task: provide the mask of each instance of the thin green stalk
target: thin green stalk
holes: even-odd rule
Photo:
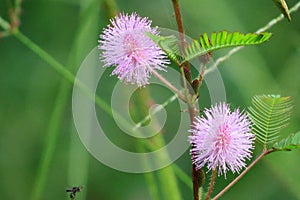
[[[49,127],[47,132],[45,148],[41,157],[40,165],[38,168],[37,177],[35,181],[32,193],[30,199],[35,200],[41,199],[45,186],[50,165],[55,148],[55,144],[58,136],[58,131],[62,121],[62,113],[66,106],[66,100],[71,87],[70,83],[75,83],[75,78],[73,74],[61,64],[58,62],[49,54],[16,29],[14,29],[12,33],[16,38],[29,48],[42,59],[55,69],[58,73],[62,75],[64,79],[62,80],[60,89],[56,100],[54,109],[49,122]],[[96,97],[96,103],[102,108],[109,113],[110,110],[108,105],[106,105],[100,97]],[[0,18],[0,25],[4,30],[9,31],[10,25],[6,21]],[[90,98],[94,98],[93,94],[90,94],[88,89],[79,82],[77,84],[83,89],[85,90]],[[63,80],[66,79],[67,81]]]
[[[1,17],[0,18],[0,26],[6,31],[8,31],[10,27],[10,24],[5,20]]]
[[[13,35],[25,45],[29,48],[46,62],[52,67],[67,80],[72,83],[74,83],[75,79],[74,75],[61,64],[54,59],[54,58],[24,35],[20,31],[16,30]],[[168,180],[168,188],[173,188],[173,189],[169,191],[176,199],[180,199],[180,193],[177,186],[176,179],[173,172],[171,168],[166,168],[162,173],[164,180]],[[96,96],[95,98],[96,104],[102,108],[106,112],[111,116],[111,109],[100,97]],[[56,138],[55,134],[52,134],[51,138],[48,143],[49,147],[45,154],[50,156],[53,151],[54,147],[53,143],[55,143]],[[40,184],[33,193],[32,198],[33,199],[37,198],[38,194],[42,193],[43,184]],[[64,107],[62,103],[59,107],[56,107],[53,112],[53,115],[57,115],[57,114],[61,109],[61,107]],[[49,167],[49,162],[42,162],[45,164],[39,169],[44,169]],[[57,124],[61,121],[58,117],[52,120],[56,121],[49,123]],[[39,182],[43,183],[46,177],[42,177],[45,175],[41,175]],[[78,83],[82,89],[87,90],[87,88],[79,82]],[[56,128],[52,125],[51,130],[49,127],[49,132],[55,131]],[[5,27],[6,25],[2,19],[0,26]],[[90,98],[94,98],[94,96],[85,90]],[[48,156],[43,156],[45,160],[49,160]],[[174,190],[174,185],[177,189]],[[64,96],[63,94],[58,96]],[[153,145],[154,149],[156,145]],[[59,101],[59,98],[56,99]]]
[[[72,83],[75,81],[75,78],[71,72],[64,68],[64,66],[59,63],[52,57],[50,55],[35,44],[25,36],[19,32],[15,35],[21,41],[44,60],[48,63],[56,70],[65,78]],[[31,199],[35,200],[39,197],[43,190],[46,178],[46,173],[41,173],[50,166],[49,165],[50,158],[53,153],[54,148],[54,144],[57,136],[49,133],[48,135],[52,135],[50,139],[48,137],[48,144],[49,146],[43,157],[42,163],[44,163],[40,168],[40,172],[38,176],[38,180],[34,191]],[[97,105],[100,105],[101,108],[109,114],[111,115],[111,111],[110,108],[100,97],[96,96],[95,100]],[[65,106],[62,104],[54,110],[53,115],[58,117],[60,108]],[[58,124],[61,119],[55,117],[54,122],[50,122],[50,124]],[[57,132],[57,127],[52,127],[52,129],[49,129],[49,132]],[[176,185],[176,181],[172,180],[174,181],[169,181],[173,184],[169,184],[168,187],[172,188],[175,183]],[[170,169],[168,169],[161,173],[163,175],[165,171],[169,174]],[[168,176],[170,177],[164,176],[167,180],[171,177],[173,179],[172,175]],[[179,193],[175,191],[177,190],[172,190],[174,194]],[[62,102],[58,97],[58,102]],[[59,95],[57,96],[64,96],[64,94]]]
[[[193,186],[189,176],[175,163],[172,164],[173,170],[175,174],[179,179],[180,180],[185,184],[192,190],[193,188]],[[158,150],[156,149],[160,147],[160,146],[155,143],[151,142],[143,142],[143,145],[149,150],[153,151]]]
[[[50,164],[52,161],[56,144],[57,139],[59,134],[59,129],[63,120],[63,114],[67,105],[67,100],[69,96],[71,89],[71,85],[66,79],[62,79],[57,97],[54,108],[54,111],[51,116],[49,127],[46,137],[45,143],[45,147],[42,155],[35,182],[34,187],[31,198],[33,200],[41,199],[44,190],[46,185],[47,177],[49,173]],[[65,74],[64,78],[68,77],[67,79],[72,83],[75,79],[72,74],[68,71],[64,70],[65,68],[54,60],[53,58],[46,53],[43,53],[39,47],[35,45],[30,41],[21,35],[20,37],[25,44],[30,44],[33,51],[37,53],[38,51],[41,55],[40,56],[47,60],[50,65],[55,65],[59,72]],[[85,182],[84,179],[88,179],[82,176],[82,172],[87,170],[87,164],[83,164],[88,162],[86,153],[81,156],[80,152],[76,152],[76,158],[80,157],[80,166],[77,164],[71,167],[72,171],[72,178],[77,177],[79,173],[76,173],[81,170],[81,177],[79,182]],[[72,141],[76,141],[74,137],[71,141],[71,153],[75,151],[79,148],[72,148],[72,146],[78,147],[78,143]],[[73,65],[69,65],[69,70],[74,72],[75,66],[79,66],[74,61]],[[71,51],[70,60],[74,59],[76,51]],[[76,45],[72,48],[75,49]],[[78,170],[75,174],[74,171]],[[78,167],[82,167],[79,170]]]
[[[40,164],[38,168],[37,175],[34,184],[33,189],[30,200],[38,200],[42,199],[47,179],[48,173],[54,152],[61,122],[63,121],[63,117],[62,113],[65,109],[66,105],[66,100],[68,93],[68,88],[70,88],[70,84],[69,83],[62,80],[62,86],[61,86],[55,102],[55,106],[49,122],[49,125],[48,130],[46,134],[45,146],[42,154]]]
[[[162,169],[161,169],[156,172],[157,174],[159,186],[160,190],[164,197],[164,199],[181,200],[181,196],[177,182],[176,176],[172,167],[173,166],[168,166]],[[151,97],[147,88],[141,90],[138,96],[139,97],[134,100],[138,103],[135,104],[136,106],[134,110],[136,116],[140,116],[144,115],[149,112],[148,111],[148,105],[153,103]],[[152,138],[151,137],[151,141],[147,140],[147,146],[144,147],[150,146],[150,148],[157,147],[162,147],[166,145],[162,134],[158,133],[157,135]],[[155,162],[159,164],[159,163],[164,162],[170,159],[167,151],[161,151],[161,153],[157,155],[157,156],[154,161]],[[156,183],[151,182],[147,182],[149,187],[153,187],[151,185]],[[154,124],[158,124],[158,121],[157,123],[153,117],[152,122]],[[141,143],[144,144],[146,143]],[[150,162],[152,161],[147,161]]]
[[[3,31],[0,31],[0,38],[5,37],[11,35],[10,24],[0,16],[0,27],[2,27]]]
[[[35,53],[44,60],[52,67],[61,74],[64,78],[68,80],[69,82],[74,83],[75,79],[74,75],[71,72],[64,68],[64,66],[56,61],[54,58],[25,36],[20,32],[16,32],[16,38],[18,39],[28,47]],[[111,108],[98,96],[95,96],[95,103],[101,108],[108,114],[112,116]],[[88,92],[89,90],[85,88],[86,91],[90,98],[94,98],[94,96]],[[157,145],[155,145],[148,143],[147,146],[152,146],[151,149],[155,149]],[[119,120],[121,120],[123,116],[118,116]],[[124,123],[126,123],[126,119],[123,119]],[[84,90],[84,86],[81,85],[81,89],[82,87]],[[54,112],[58,112],[56,111],[54,110]]]
[[[78,136],[74,127],[70,127],[70,133],[69,154],[69,158],[68,175],[67,180],[68,178],[68,183],[67,185],[72,187],[74,186],[78,187],[79,186],[83,186],[83,188],[80,194],[76,195],[76,200],[81,200],[86,199],[88,188],[88,179],[89,159],[89,155],[87,151],[83,147],[79,137]],[[69,196],[67,199],[70,200]]]
[[[158,185],[156,180],[155,179],[154,172],[147,172],[149,173],[144,173],[145,180],[146,180],[150,196],[151,196],[151,199],[156,200],[160,200],[159,191]],[[143,152],[145,149],[145,145],[139,142],[137,144],[137,149],[139,152]],[[145,168],[147,169],[149,167],[149,163],[147,159],[142,159],[142,163]]]
[[[110,106],[98,96],[94,96],[88,88],[81,82],[79,80],[75,81],[76,79],[74,75],[65,67],[57,61],[49,54],[24,35],[19,31],[16,31],[13,35],[19,40],[26,46],[29,48],[37,55],[43,60],[47,63],[55,70],[67,80],[71,83],[73,84],[77,84],[77,86],[83,90],[89,98],[94,99],[95,99],[95,103],[101,108],[108,114],[112,117]]]
[[[172,166],[175,173],[180,180],[188,186],[188,188],[192,189],[191,190],[193,189],[193,185],[190,179],[192,179],[181,169],[176,165],[174,163]]]
[[[158,171],[157,170],[158,177],[160,184],[161,189],[165,198],[163,199],[181,200],[181,196],[179,188],[177,182],[176,177],[174,173],[173,167],[170,165]],[[153,142],[159,145],[160,146],[164,146],[166,145],[162,135],[160,132],[156,137],[153,138]],[[155,162],[159,162],[160,160],[164,160],[164,161],[169,159],[168,153],[166,152],[162,152],[159,156],[155,161]]]
[[[28,47],[37,54],[44,60],[47,62],[63,75],[64,78],[61,81],[55,103],[53,111],[50,118],[48,130],[45,137],[45,143],[43,153],[42,152],[40,163],[38,167],[36,179],[35,178],[33,189],[30,200],[38,200],[42,198],[46,185],[48,174],[49,176],[50,165],[52,161],[59,133],[60,128],[63,120],[63,114],[67,105],[67,100],[72,86],[69,82],[73,83],[75,79],[72,74],[47,53],[43,51],[40,47],[36,45],[30,40],[21,33],[19,31],[14,35]],[[64,80],[65,77],[69,81]]]
[[[98,24],[99,4],[100,4],[98,0],[89,1],[88,4],[86,0],[81,0],[80,8],[80,22],[77,33],[75,37],[75,41],[69,56],[69,66],[80,66],[81,60],[86,53],[92,48],[93,43],[87,42],[86,38],[96,38],[98,34],[98,27],[94,24]],[[68,185],[73,186],[84,186],[83,190],[76,197],[76,199],[86,199],[88,188],[89,188],[88,183],[89,159],[89,154],[84,148],[73,125],[73,119],[70,119],[70,124],[72,124],[70,128],[70,138],[69,155],[68,178]],[[90,126],[86,128],[88,128],[92,131]],[[74,69],[71,71],[75,71]]]
[[[15,0],[14,8],[13,9],[10,14],[11,21],[11,25],[12,29],[18,28],[20,24],[20,17],[22,9],[21,4],[22,4],[22,0]]]
[[[20,32],[21,31],[16,31],[13,35],[26,46],[29,48],[43,60],[49,64],[52,67],[60,74],[66,79],[70,82],[73,83],[75,82],[75,78],[73,74],[61,64],[58,62],[49,54],[33,42],[27,37]]]

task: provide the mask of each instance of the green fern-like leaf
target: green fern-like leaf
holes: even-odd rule
[[[249,109],[248,113],[253,123],[252,129],[256,137],[257,141],[265,146],[278,140],[279,133],[283,128],[287,126],[289,121],[292,109],[292,102],[291,97],[282,97],[279,95],[260,95],[258,96],[254,96],[252,100],[252,105]]]
[[[186,48],[185,49],[185,58],[183,62],[188,61],[189,61],[195,58],[206,54],[212,51],[224,48],[239,46],[253,45],[262,43],[268,40],[272,35],[271,33],[263,33],[257,34],[253,33],[243,34],[239,32],[231,32],[224,31],[215,33],[217,32],[212,33],[210,37],[205,33],[201,35],[199,40],[195,40]]]
[[[275,143],[272,148],[276,151],[291,151],[291,150],[296,148],[300,148],[300,131],[295,134],[292,134],[290,135],[286,138],[280,141]]]
[[[182,59],[183,60],[179,53],[180,49],[179,51],[178,41],[177,39],[174,35],[168,36],[160,36],[147,33],[147,36],[155,42],[167,55],[170,59],[177,63],[181,63]]]

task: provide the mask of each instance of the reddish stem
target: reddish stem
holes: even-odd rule
[[[192,174],[193,188],[193,192],[194,200],[199,200],[199,178],[198,173],[194,164],[193,163],[192,170]]]
[[[249,171],[252,167],[266,155],[272,152],[274,150],[268,150],[264,148],[262,153],[247,167],[244,171],[229,184],[220,192],[213,198],[211,199],[213,200],[217,200],[219,198],[227,191],[236,183]]]
[[[217,169],[215,169],[212,173],[210,184],[207,194],[205,200],[209,200],[210,198],[210,196],[213,190],[215,183],[217,173]]]
[[[183,49],[187,46],[184,33],[184,29],[182,21],[182,19],[180,11],[180,7],[178,1],[179,0],[172,0],[172,2],[175,14],[177,24],[178,28],[178,32],[180,33],[180,39],[181,45]],[[192,172],[193,188],[194,200],[199,200],[199,178],[197,170],[196,170],[194,164],[193,167]],[[182,73],[186,80],[188,80],[189,84],[191,84],[192,79],[188,77],[191,77],[190,65],[189,62],[185,62],[183,65],[183,70],[181,70]],[[190,117],[191,125],[195,124],[194,123],[195,115],[195,109],[194,104],[188,101],[188,108]],[[184,55],[184,50],[183,53]],[[185,81],[184,79],[183,82]]]
[[[173,7],[175,14],[178,30],[179,34],[180,32],[180,37],[181,45],[183,49],[187,46],[186,39],[185,41],[184,29],[181,15],[180,8],[178,1],[179,0],[172,0],[173,6]],[[190,64],[187,62],[183,64],[183,66],[185,70],[188,74],[185,76],[190,76]],[[183,52],[184,54],[184,51]]]

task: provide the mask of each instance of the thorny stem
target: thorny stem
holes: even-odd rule
[[[199,177],[198,172],[194,163],[192,166],[192,176],[193,188],[193,192],[194,200],[197,200],[195,199],[199,200]]]
[[[191,124],[191,127],[194,123],[196,112],[196,110],[193,102],[190,97],[189,91],[187,87],[187,79],[185,78],[191,77],[190,64],[186,61],[181,68],[180,66],[180,70],[182,75],[182,80],[184,85],[185,91],[185,96],[187,100],[188,107]],[[186,43],[184,33],[184,29],[181,16],[179,2],[178,4],[178,0],[172,0],[174,10],[177,24],[179,33],[180,33],[180,39],[182,48],[186,47]],[[192,176],[193,184],[193,188],[194,200],[199,200],[199,179],[197,171],[195,170],[193,165]],[[192,79],[188,80],[191,81],[191,80]]]
[[[185,91],[185,95],[188,101],[187,100],[189,114],[191,123],[191,127],[194,123],[196,112],[196,110],[194,105],[192,101],[191,103],[191,97],[190,99],[189,91],[187,87],[187,83],[185,78],[184,77],[183,68],[180,68],[182,76],[182,78],[184,85]],[[192,170],[192,174],[193,190],[193,194],[194,200],[199,200],[199,184],[200,178],[197,170],[196,169],[195,165],[193,163]]]
[[[266,150],[268,149],[264,148],[261,154],[247,167],[246,168],[241,174],[237,177],[229,184],[220,192],[213,198],[211,199],[213,200],[217,200],[219,198],[235,184],[243,177],[246,173],[266,155],[274,151],[272,149],[270,150]]]
[[[173,6],[173,7],[175,14],[178,30],[180,36],[180,40],[182,48],[184,49],[187,45],[185,38],[184,31],[184,29],[181,15],[180,11],[180,7],[178,1],[179,0],[172,0]],[[185,62],[183,65],[183,66],[185,69],[186,73],[185,77],[191,77],[190,66],[189,62]],[[184,55],[184,50],[183,53]]]
[[[208,74],[209,73],[213,72],[218,66],[220,64],[228,59],[234,54],[243,48],[243,46],[241,46],[239,47],[233,48],[233,49],[229,51],[226,55],[221,57],[216,60],[212,66],[208,69],[206,71],[204,74],[204,76]],[[257,30],[255,33],[260,33],[265,31],[268,30],[279,22],[283,20],[284,19],[284,15],[282,14],[268,22],[265,26]],[[289,11],[290,14],[297,11],[300,7],[300,1],[292,7]]]
[[[180,11],[180,7],[178,1],[179,0],[172,0],[174,10],[177,24],[178,28],[178,32],[180,33],[180,40],[183,48],[184,47],[186,46],[186,45],[184,33],[184,29],[182,21],[182,19]]]
[[[210,196],[213,190],[215,183],[217,173],[217,169],[216,169],[212,171],[211,179],[209,187],[205,200],[209,200],[210,198]]]

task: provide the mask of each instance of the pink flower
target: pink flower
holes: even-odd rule
[[[125,14],[121,14],[110,20],[111,24],[106,28],[100,36],[99,44],[98,48],[103,51],[100,55],[101,60],[104,62],[105,66],[116,66],[111,75],[117,75],[120,80],[126,83],[137,84],[139,87],[147,85],[151,73],[149,68],[156,70],[165,70],[166,66],[169,62],[165,53],[144,33],[158,34],[157,28],[150,28],[151,22],[146,18],[142,18],[135,13],[129,15]]]
[[[218,174],[224,174],[226,179],[226,174],[229,169],[234,173],[239,171],[246,166],[245,160],[251,158],[251,151],[254,147],[253,145],[255,137],[251,132],[251,123],[246,113],[240,111],[236,108],[231,114],[228,103],[220,103],[204,111],[205,117],[196,117],[193,127],[190,131],[192,135],[188,137],[191,144],[191,152],[193,164],[195,164],[197,169],[202,168],[206,163],[209,170],[218,170]]]

